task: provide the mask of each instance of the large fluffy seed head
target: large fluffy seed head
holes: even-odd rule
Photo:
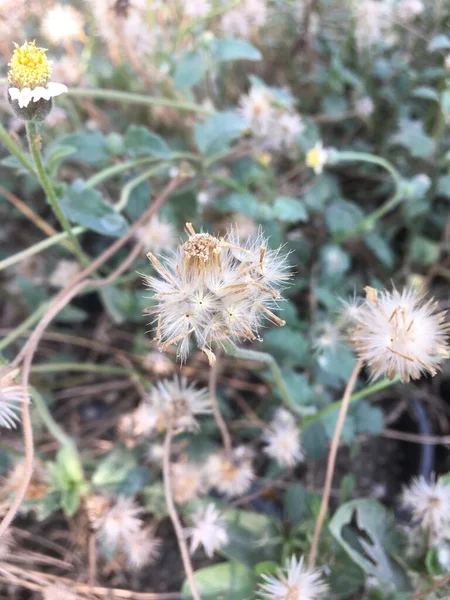
[[[289,277],[286,257],[281,250],[268,249],[267,242],[260,233],[241,243],[236,233],[231,230],[221,239],[206,233],[196,234],[188,223],[189,239],[170,257],[164,257],[161,262],[152,252],[148,256],[160,277],[146,277],[145,281],[154,294],[157,304],[146,311],[155,316],[156,334],[161,350],[165,350],[171,345],[176,345],[180,360],[184,361],[189,353],[191,338],[208,357],[212,365],[215,359],[212,347],[225,341],[235,342],[258,339],[258,330],[266,319],[278,325],[285,325],[272,311],[280,298],[280,291]]]
[[[203,469],[198,465],[184,461],[171,464],[171,479],[175,501],[179,504],[185,504],[197,498],[205,490]]]
[[[215,488],[218,492],[229,497],[239,496],[247,492],[255,478],[255,474],[252,465],[251,456],[245,446],[239,446],[232,451],[231,456],[227,456],[225,453],[215,454],[210,456],[205,467],[205,476],[210,486]]]
[[[63,43],[72,40],[81,40],[85,39],[84,29],[84,20],[83,15],[71,6],[57,4],[48,10],[43,19],[41,29],[44,36],[52,43]]]
[[[46,54],[46,50],[36,46],[34,41],[30,43],[26,42],[21,46],[16,45],[9,65],[8,80],[13,86],[20,88],[33,88],[46,85],[51,75],[51,66]]]
[[[446,484],[441,480],[434,482],[427,482],[424,477],[419,477],[414,479],[410,486],[404,489],[402,496],[402,504],[411,510],[414,518],[425,529],[430,530],[433,535],[439,537],[439,535],[444,529],[448,529],[450,525],[450,485]]]
[[[162,540],[156,537],[153,525],[145,528],[141,528],[127,536],[123,540],[122,548],[125,554],[129,568],[133,570],[138,570],[153,563],[159,558],[162,545]]]
[[[300,431],[296,424],[294,417],[286,409],[280,408],[276,412],[274,418],[264,436],[266,444],[264,451],[268,456],[276,460],[281,467],[292,467],[303,459],[303,454],[300,439]]]
[[[212,558],[214,552],[227,544],[228,540],[228,535],[226,529],[224,518],[220,512],[215,508],[214,504],[210,503],[205,507],[200,509],[192,516],[193,526],[186,530],[186,535],[191,538],[190,549],[192,554],[202,545],[208,558]]]
[[[320,572],[311,570],[304,566],[304,561],[303,557],[298,560],[293,556],[287,561],[284,569],[279,569],[276,576],[271,576],[263,575],[264,583],[260,584],[258,595],[262,598],[269,600],[313,600],[320,597],[323,593],[327,591],[327,585],[322,581]]]
[[[422,374],[427,372],[434,376],[439,368],[439,362],[448,356],[448,346],[447,342],[449,327],[445,320],[445,313],[437,311],[437,305],[432,299],[426,300],[416,290],[406,289],[401,292],[394,290],[390,292],[386,291],[379,294],[372,288],[367,287],[366,292],[367,296],[365,301],[358,303],[352,302],[351,310],[347,311],[352,325],[348,333],[348,337],[359,356],[369,367],[374,379],[384,375],[392,379],[398,374],[402,382],[407,382],[411,379],[418,379]]]

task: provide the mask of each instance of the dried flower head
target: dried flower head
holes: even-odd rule
[[[402,382],[407,382],[411,379],[418,379],[423,373],[427,372],[434,376],[438,370],[440,360],[448,357],[448,346],[446,341],[450,327],[445,321],[445,312],[438,312],[436,303],[433,299],[425,300],[421,293],[412,289],[405,289],[400,293],[395,288],[392,292],[385,291],[380,294],[373,288],[365,287],[367,298],[359,303],[352,302],[352,311],[347,311],[347,315],[352,314],[352,324],[348,337],[359,356],[369,367],[374,379],[385,374],[391,380],[398,374]]]
[[[133,570],[138,570],[153,563],[159,558],[162,542],[160,538],[155,537],[155,527],[151,525],[135,532],[123,538],[122,550],[125,554],[129,568]]]
[[[97,532],[98,536],[106,546],[116,548],[120,542],[128,539],[142,528],[142,521],[140,516],[144,510],[136,504],[132,498],[124,497],[120,497],[115,504],[114,504],[92,523],[93,527]]]
[[[217,510],[214,504],[210,503],[192,515],[193,526],[185,530],[186,535],[191,538],[190,549],[192,554],[202,545],[206,555],[211,559],[215,551],[226,545],[228,541],[228,536],[223,515]]]
[[[36,46],[34,41],[30,43],[26,42],[21,46],[15,45],[15,49],[9,65],[8,80],[10,84],[8,90],[11,101],[17,101],[19,108],[27,108],[30,102],[36,103],[41,100],[49,101],[54,97],[68,91],[66,85],[49,81],[52,72],[50,62],[47,57],[45,49]]]
[[[450,526],[450,485],[446,484],[440,479],[434,482],[428,482],[423,476],[413,479],[411,485],[404,489],[401,500],[403,505],[411,510],[415,520],[419,522],[422,528],[430,530],[432,534],[438,537],[442,530]]]
[[[49,284],[54,287],[61,288],[66,286],[68,281],[80,272],[80,264],[76,261],[66,259],[62,259],[58,261],[55,269],[49,278]]]
[[[171,479],[175,501],[180,504],[185,504],[195,499],[205,491],[205,486],[203,470],[199,465],[184,461],[171,464]]]
[[[208,394],[205,388],[197,389],[194,383],[188,383],[185,377],[176,375],[172,380],[166,379],[158,382],[156,387],[151,389],[146,399],[133,411],[122,417],[120,421],[120,429],[126,434],[136,437],[145,437],[156,431],[160,432],[165,430],[170,425],[174,431],[195,431],[198,427],[196,416],[200,414],[208,414],[211,410]]]
[[[17,368],[9,371],[5,368],[0,370],[0,426],[10,429],[15,428],[20,419],[18,413],[22,403],[30,403],[29,391],[24,386],[16,384],[14,381],[20,371]]]
[[[84,41],[86,38],[84,31],[84,19],[82,14],[72,7],[67,5],[57,4],[49,9],[44,16],[41,27],[42,33],[51,43],[57,44],[75,40]]]
[[[301,461],[303,456],[300,439],[300,431],[292,414],[284,408],[278,408],[268,429],[264,435],[264,439],[267,445],[265,446],[264,451],[267,455],[274,459],[283,467],[291,467]]]
[[[280,298],[280,290],[288,278],[286,258],[280,250],[269,249],[261,233],[241,244],[236,233],[230,230],[224,238],[218,238],[206,233],[195,233],[191,224],[187,224],[189,238],[171,258],[167,257],[162,262],[152,253],[147,254],[160,277],[144,277],[148,287],[155,293],[156,305],[146,310],[155,316],[156,336],[162,350],[166,350],[171,344],[176,344],[180,361],[185,361],[190,349],[190,339],[194,338],[198,346],[208,357],[210,364],[214,364],[215,358],[212,347],[218,343],[257,339],[259,329],[265,319],[279,325],[285,325],[283,321],[272,312],[271,308],[277,308],[277,302]]]
[[[265,582],[260,585],[258,595],[267,600],[313,600],[321,596],[328,589],[326,584],[322,581],[320,572],[311,570],[304,566],[304,560],[302,556],[298,561],[294,555],[290,560],[287,560],[285,568],[278,570],[276,576],[261,575]]]
[[[208,482],[210,486],[215,488],[220,493],[230,497],[238,496],[243,494],[248,491],[255,477],[255,475],[252,465],[252,459],[251,454],[246,446],[240,446],[232,450],[230,458],[223,452],[218,454],[214,454],[209,457],[205,467],[205,478]]]

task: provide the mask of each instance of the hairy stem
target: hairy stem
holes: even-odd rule
[[[27,156],[22,150],[11,138],[6,130],[0,122],[0,139],[10,152],[22,165],[26,169],[32,174],[37,175],[32,163]]]
[[[341,435],[349,405],[352,391],[355,385],[363,364],[362,360],[359,359],[356,363],[352,373],[347,384],[342,398],[340,411],[338,417],[330,447],[327,465],[326,475],[319,513],[315,526],[309,557],[309,567],[313,568],[315,564],[320,535],[328,508],[329,500],[331,491],[336,459]]]
[[[38,178],[50,204],[56,217],[72,244],[74,252],[82,265],[87,266],[90,262],[88,257],[84,253],[77,238],[73,233],[70,225],[60,206],[59,201],[54,190],[53,186],[44,166],[40,150],[40,139],[36,124],[31,121],[27,121],[26,128],[29,146],[37,172]]]
[[[222,439],[225,452],[227,456],[231,456],[232,444],[230,435],[225,421],[221,413],[217,400],[216,388],[217,380],[219,357],[217,352],[217,359],[215,364],[210,368],[209,377],[209,394],[214,417],[221,434]]]
[[[176,535],[182,559],[185,572],[193,598],[195,600],[201,600],[194,577],[194,574],[182,526],[176,510],[172,492],[170,466],[170,458],[173,433],[171,425],[169,425],[164,442],[163,461],[163,470],[164,490],[167,507]]]

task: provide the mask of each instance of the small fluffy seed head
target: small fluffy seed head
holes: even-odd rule
[[[421,527],[430,531],[437,538],[444,529],[448,530],[450,523],[450,485],[446,484],[441,480],[434,482],[429,482],[422,476],[413,480],[410,486],[404,489],[401,500],[403,505],[411,510],[415,520],[420,523]]]
[[[21,46],[16,45],[9,65],[8,80],[11,85],[21,89],[26,87],[32,89],[38,86],[45,86],[49,80],[51,75],[51,66],[46,54],[46,49],[36,46],[34,41],[30,43],[26,42]]]
[[[193,463],[183,461],[171,464],[171,476],[174,498],[177,503],[182,505],[199,497],[205,490],[205,484],[203,471],[201,467]]]
[[[422,374],[427,372],[434,376],[437,372],[440,360],[448,358],[448,338],[449,326],[446,322],[444,312],[439,312],[436,304],[432,299],[426,300],[417,290],[405,289],[401,293],[395,289],[391,292],[385,291],[380,294],[373,288],[367,287],[365,300],[360,303],[352,303],[351,309],[347,310],[347,316],[352,315],[348,338],[359,356],[369,368],[374,379],[384,375],[391,379],[398,375],[404,384],[411,379],[419,379]]]
[[[121,497],[105,512],[103,516],[93,523],[94,529],[96,529],[98,536],[106,546],[116,548],[119,543],[127,539],[141,529],[142,523],[140,516],[142,512],[142,508],[137,505],[132,498]]]
[[[133,571],[142,569],[144,567],[153,564],[159,558],[162,545],[162,539],[155,537],[154,526],[149,526],[142,528],[128,536],[123,538],[122,549],[126,557],[128,567]]]
[[[247,492],[251,485],[255,477],[254,471],[252,465],[251,455],[246,447],[240,446],[233,450],[230,457],[226,456],[225,453],[214,454],[210,456],[205,467],[205,477],[211,487],[213,487],[220,493],[230,497],[239,496]]]
[[[49,9],[45,15],[42,22],[41,29],[44,36],[52,43],[63,43],[69,40],[85,40],[84,28],[84,19],[82,14],[72,7],[67,5],[57,4]]]
[[[272,421],[268,429],[264,435],[264,440],[266,444],[264,451],[268,456],[276,460],[279,465],[283,467],[292,467],[303,459],[303,454],[300,439],[300,431],[296,424],[295,419],[290,412],[280,407],[276,412]]]
[[[20,419],[19,415],[22,403],[30,403],[30,398],[28,390],[23,386],[15,383],[15,379],[19,373],[18,369],[10,370],[4,369],[0,369],[0,427],[11,429],[16,427],[17,423]]]
[[[298,560],[293,555],[283,569],[279,569],[275,576],[262,575],[264,582],[259,587],[258,596],[267,600],[314,600],[320,597],[327,591],[328,587],[322,580],[319,571],[314,571],[304,566],[304,561],[303,557]]]
[[[185,530],[187,536],[191,538],[190,548],[190,552],[193,553],[202,545],[206,555],[210,558],[212,558],[216,550],[220,549],[228,543],[228,536],[225,524],[225,520],[221,513],[215,508],[214,504],[211,503],[200,509],[192,516],[193,526]]]

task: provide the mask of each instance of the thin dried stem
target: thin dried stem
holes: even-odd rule
[[[438,580],[431,586],[424,591],[412,596],[410,600],[421,600],[426,598],[433,592],[442,587],[450,581],[450,573],[445,575],[445,576]]]
[[[186,575],[192,595],[194,600],[201,600],[194,577],[194,574],[182,526],[177,513],[173,498],[171,482],[170,465],[170,457],[173,434],[171,425],[169,424],[164,442],[163,461],[163,470],[164,490],[167,507],[176,535]]]
[[[86,278],[94,272],[123,246],[139,228],[144,223],[156,212],[174,189],[180,185],[182,179],[173,179],[160,195],[136,222],[129,229],[126,235],[116,241],[86,268],[70,280],[69,284],[55,297],[16,359],[11,363],[11,367],[17,366],[23,358],[22,383],[27,388],[33,358],[40,340],[46,328],[57,314],[84,288],[88,286],[94,289],[99,289],[114,282],[133,262],[142,250],[142,242],[138,240],[128,257],[121,263],[119,267],[103,280],[90,280]],[[0,536],[4,533],[14,518],[25,496],[31,478],[33,466],[33,437],[28,404],[24,403],[22,407],[23,434],[24,438],[25,456],[24,476],[13,502],[0,525]]]
[[[217,359],[215,364],[210,368],[209,377],[209,394],[214,417],[221,434],[222,439],[225,452],[227,456],[231,456],[232,443],[229,431],[225,421],[220,411],[217,400],[216,388],[218,371],[219,353],[217,353]]]
[[[350,398],[363,364],[362,360],[358,360],[355,366],[347,384],[342,398],[341,405],[333,436],[330,447],[327,465],[326,475],[319,513],[315,526],[309,557],[309,567],[314,568],[318,548],[318,544],[325,517],[327,512],[331,490],[336,460],[341,434],[350,402]]]

